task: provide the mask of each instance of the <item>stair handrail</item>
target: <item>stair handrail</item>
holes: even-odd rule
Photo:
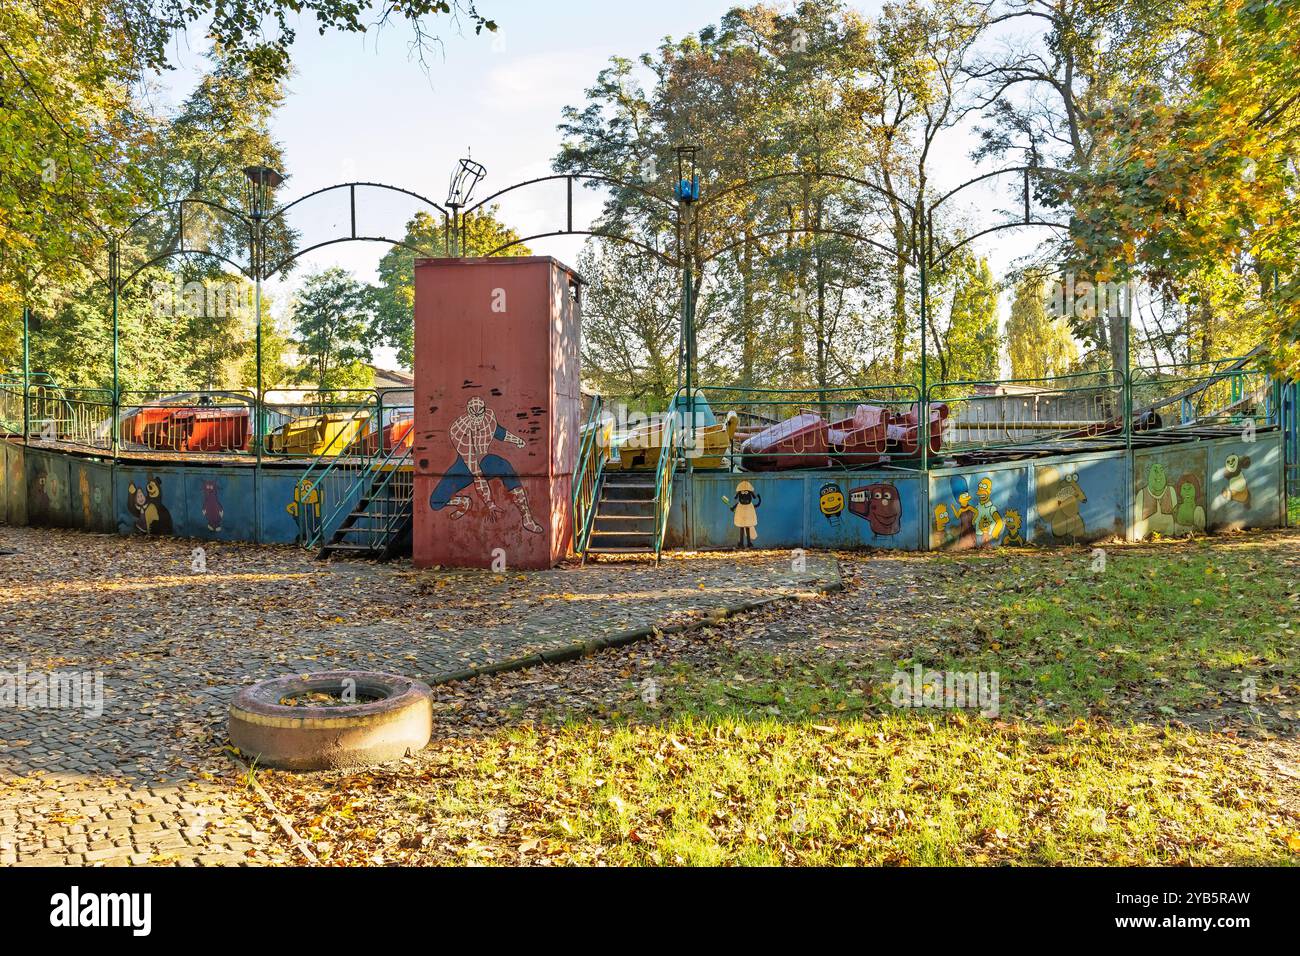
[[[308,514],[311,509],[304,504],[314,494],[318,494],[326,478],[342,467],[348,446],[358,441],[356,433],[346,429],[340,429],[331,439],[299,478],[298,485],[302,492],[299,496],[300,503],[296,515],[299,526],[300,538],[305,548],[317,547],[328,522],[319,520],[314,530],[309,527]],[[374,405],[368,402],[363,410],[376,426],[377,446],[382,451],[383,440],[382,412]],[[363,409],[357,408],[353,414],[359,414]],[[346,456],[349,461],[356,456]]]
[[[672,501],[672,485],[677,459],[677,443],[681,412],[673,405],[664,422],[661,448],[656,470],[655,497],[656,517],[654,535],[654,551],[656,563],[660,558]]]
[[[594,521],[598,493],[609,451],[609,444],[601,439],[604,428],[601,413],[604,403],[602,396],[596,395],[593,399],[587,422],[582,431],[582,439],[578,460],[578,470],[574,479],[572,498],[572,512],[574,524],[574,551],[581,556],[586,550]]]
[[[395,441],[385,455],[384,450],[383,431],[381,427],[376,434],[378,447],[375,452],[360,459],[366,463],[357,470],[356,477],[341,495],[327,518],[320,523],[313,541],[307,547],[319,547],[321,541],[336,528],[346,514],[355,504],[354,492],[359,486],[364,487],[377,471],[385,469],[386,473],[382,482],[373,489],[372,499],[387,487],[394,474],[399,470],[400,462],[392,467],[394,455],[401,449],[403,460],[410,457],[412,449],[407,447],[405,441]]]

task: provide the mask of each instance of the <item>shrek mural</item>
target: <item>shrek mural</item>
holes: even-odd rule
[[[1172,481],[1169,464],[1161,460],[1154,460],[1149,463],[1144,474],[1140,474],[1135,500],[1136,536],[1141,539],[1153,533],[1168,536],[1184,535],[1206,530],[1206,499],[1203,476],[1192,470],[1181,471]]]
[[[1174,514],[1175,498],[1173,489],[1169,485],[1164,463],[1154,459],[1148,467],[1143,483],[1138,488],[1135,501],[1139,532],[1139,537],[1145,537],[1145,533],[1156,533],[1168,536],[1174,534]]]
[[[1176,486],[1177,502],[1174,512],[1175,534],[1189,534],[1195,531],[1204,531],[1206,526],[1205,498],[1203,482],[1200,476],[1189,472],[1184,474],[1179,478]]]

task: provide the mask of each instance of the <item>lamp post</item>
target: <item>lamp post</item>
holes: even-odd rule
[[[452,228],[449,237],[448,250],[452,258],[463,256],[465,251],[460,214],[459,210],[468,205],[475,188],[487,172],[484,166],[468,157],[460,159],[450,179],[446,204],[451,210]]]
[[[111,456],[116,459],[119,451],[120,443],[120,423],[119,364],[119,318],[120,264],[118,239],[114,238],[110,241],[109,256],[109,281],[111,298],[112,348],[112,425],[110,439]]]
[[[694,280],[693,275],[694,254],[692,205],[700,199],[700,181],[697,165],[698,146],[683,145],[675,148],[676,160],[676,176],[673,193],[679,207],[679,253],[682,265],[682,328],[684,379],[688,425],[687,440],[694,447],[694,385],[693,376],[696,349]]]
[[[263,272],[264,244],[265,239],[264,228],[273,196],[273,190],[285,180],[279,172],[264,165],[255,165],[245,168],[244,172],[248,180],[247,201],[252,227],[250,246],[250,256],[255,285],[255,400],[257,419],[255,427],[255,449],[259,465],[262,456],[264,436],[264,425],[261,300],[261,281]]]
[[[31,311],[29,306],[24,305],[23,310],[23,438],[24,445],[28,443],[30,426],[29,421],[30,358],[30,335]]]

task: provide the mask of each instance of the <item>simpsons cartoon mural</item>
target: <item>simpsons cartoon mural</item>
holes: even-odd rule
[[[1007,525],[993,499],[993,480],[991,476],[982,477],[977,484],[975,498],[973,502],[966,476],[954,475],[949,478],[949,486],[956,504],[951,515],[946,504],[937,504],[934,508],[934,530],[939,536],[934,545],[941,547],[963,549],[998,545]],[[954,515],[957,526],[955,532],[951,527]]]
[[[450,439],[458,457],[436,486],[430,497],[430,506],[435,512],[451,506],[450,518],[455,521],[468,513],[472,505],[471,496],[461,493],[472,484],[486,507],[490,518],[498,520],[503,510],[493,499],[490,481],[499,480],[513,499],[525,530],[540,535],[544,529],[533,517],[525,489],[514,468],[504,457],[487,453],[493,441],[502,441],[523,449],[527,444],[524,439],[509,432],[498,423],[494,411],[488,407],[482,398],[474,397],[468,400],[465,414],[455,420],[449,430]]]

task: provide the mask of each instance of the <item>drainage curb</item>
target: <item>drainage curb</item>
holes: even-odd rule
[[[795,594],[767,597],[714,608],[687,621],[661,627],[651,624],[584,641],[576,641],[565,646],[499,662],[433,675],[425,679],[431,687],[504,673],[523,670],[542,665],[563,663],[592,655],[602,650],[620,647],[651,638],[657,634],[673,634],[687,632],[716,624],[734,616],[782,601],[798,599],[804,595]],[[840,592],[844,587],[837,561],[832,559],[829,579],[804,581],[819,595]]]

